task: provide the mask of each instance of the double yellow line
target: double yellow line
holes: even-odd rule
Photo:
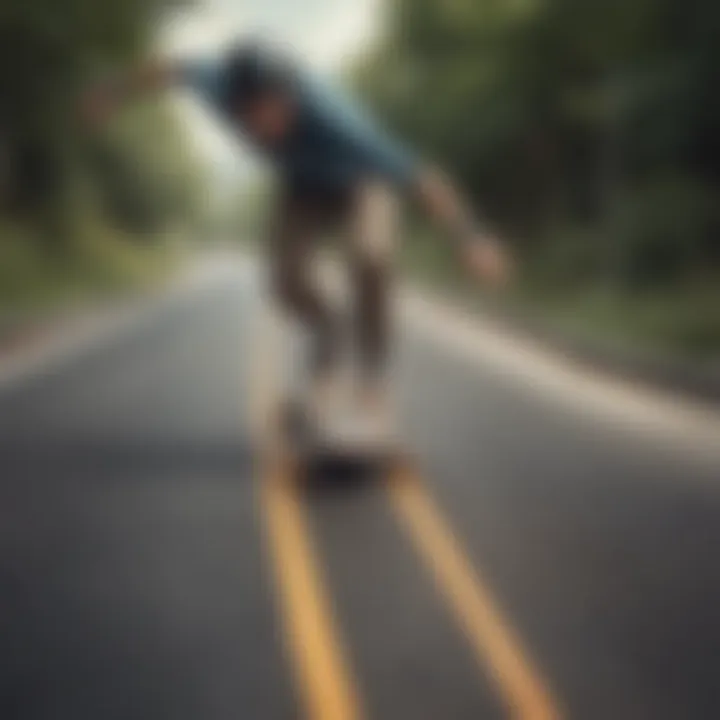
[[[307,716],[312,720],[354,720],[362,717],[358,693],[340,642],[334,617],[314,550],[291,467],[287,465],[266,475],[263,485],[263,498],[285,624],[288,645]],[[483,668],[490,672],[503,696],[511,717],[526,720],[559,720],[560,714],[546,686],[534,668],[517,637],[501,614],[480,576],[469,561],[414,470],[402,467],[387,485],[393,506],[419,554],[431,570],[436,584],[448,602]]]
[[[281,444],[264,436],[261,495],[276,578],[276,585],[284,623],[286,646],[291,659],[298,690],[308,720],[358,720],[364,716],[358,691],[345,654],[300,497],[296,473],[291,459],[283,454]],[[413,467],[407,464],[399,467],[388,480],[388,492],[396,513],[474,650],[483,674],[489,672],[504,699],[510,717],[520,720],[560,720],[561,714],[550,692],[509,623],[500,611],[483,579],[469,560]],[[264,380],[254,385],[256,391],[267,392],[273,360],[267,357],[259,364]],[[271,429],[266,408],[264,425],[266,433]]]

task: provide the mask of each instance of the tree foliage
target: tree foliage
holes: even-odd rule
[[[120,140],[111,136],[89,140],[77,117],[77,98],[83,86],[114,65],[133,61],[148,50],[161,15],[186,3],[182,0],[4,0],[0,6],[0,173],[0,209],[32,221],[50,217],[59,235],[64,219],[76,212],[79,186],[93,186],[113,195],[112,201],[119,219],[139,220],[138,204],[146,203],[145,220],[157,219],[183,172],[187,181],[189,165],[181,166],[176,157],[182,142],[165,112],[155,111],[154,125],[166,128],[160,135],[165,151],[161,153],[139,126],[134,136]],[[174,153],[167,149],[169,142],[175,142]],[[147,117],[137,124],[148,124]]]
[[[492,217],[513,233],[536,258],[554,258],[553,236],[577,227],[577,241],[602,244],[600,250],[576,255],[595,258],[594,277],[635,286],[687,279],[718,267],[720,129],[720,4],[712,0],[407,0],[393,0],[386,40],[358,70],[357,81],[393,127],[461,177]]]

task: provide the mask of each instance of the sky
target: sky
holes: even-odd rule
[[[239,35],[261,33],[279,42],[288,44],[314,65],[327,68],[341,63],[356,52],[375,34],[382,0],[203,0],[198,8],[166,26],[162,40],[164,46],[172,51],[200,51],[212,48]]]
[[[169,55],[198,54],[216,51],[229,41],[239,37],[260,35],[291,49],[292,53],[320,72],[336,73],[367,47],[377,35],[383,0],[202,0],[199,6],[167,23],[161,33],[159,41],[161,52]],[[189,127],[191,138],[201,154],[213,169],[215,178],[221,182],[242,176],[254,170],[253,162],[191,98],[184,97],[177,100],[180,115]]]

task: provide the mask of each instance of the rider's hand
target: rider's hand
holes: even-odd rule
[[[509,256],[497,239],[490,236],[483,235],[464,244],[462,248],[463,261],[469,272],[477,279],[495,288],[504,286],[509,279],[511,272],[511,261]]]

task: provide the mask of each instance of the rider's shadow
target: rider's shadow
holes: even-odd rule
[[[339,497],[351,496],[371,490],[385,482],[390,470],[390,464],[386,459],[368,458],[341,458],[333,456],[320,456],[305,461],[302,467],[298,470],[300,486],[312,497]]]

